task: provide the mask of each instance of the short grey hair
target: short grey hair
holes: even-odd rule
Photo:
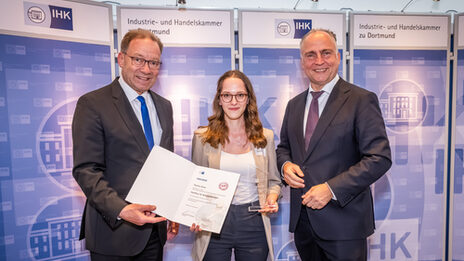
[[[337,41],[336,34],[332,31],[328,29],[319,28],[316,28],[312,29],[307,33],[303,36],[300,42],[300,50],[301,48],[303,43],[306,38],[310,35],[317,32],[324,32],[328,34],[333,40],[335,44],[336,47],[337,45]]]

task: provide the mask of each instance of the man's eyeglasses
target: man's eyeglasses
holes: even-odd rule
[[[130,59],[131,57],[132,65],[133,65],[137,67],[141,67],[145,66],[145,63],[147,63],[149,68],[153,70],[159,69],[160,65],[161,67],[162,62],[157,60],[147,60],[140,57],[137,57],[131,56],[126,53],[123,54],[127,55]]]
[[[236,93],[238,94],[222,93],[224,94],[220,94],[221,100],[226,103],[232,102],[231,101],[234,96],[237,102],[241,102],[245,101],[248,97],[248,94],[246,93]]]

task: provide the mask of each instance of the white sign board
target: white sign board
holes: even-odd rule
[[[108,42],[112,41],[110,10],[110,6],[103,6],[100,4],[86,4],[75,2],[59,0],[21,0],[17,1],[7,1],[0,9],[0,30],[3,30],[35,34],[79,39],[79,41],[86,40]]]
[[[352,24],[353,44],[354,48],[359,47],[383,47],[388,49],[395,48],[406,48],[410,47],[417,48],[425,47],[442,48],[448,48],[449,34],[449,16],[441,15],[397,15],[365,14],[353,14]]]
[[[312,28],[322,28],[331,30],[337,35],[337,47],[343,47],[343,43],[345,32],[344,28],[345,22],[345,18],[344,13],[307,13],[277,12],[261,12],[244,11],[240,12],[241,40],[244,46],[261,46],[271,45],[286,46],[294,48],[299,48],[299,43],[302,36]]]
[[[168,45],[180,45],[187,46],[191,45],[214,46],[232,46],[232,36],[233,32],[232,21],[233,15],[232,11],[206,10],[189,10],[136,8],[123,7],[118,9],[119,27],[120,35],[124,35],[128,30],[140,28],[150,30],[162,40],[163,44]]]
[[[460,14],[462,15],[458,16],[458,22],[457,20],[458,26],[458,32],[458,47],[464,47],[464,14]]]

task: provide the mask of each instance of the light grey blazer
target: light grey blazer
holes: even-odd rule
[[[265,205],[267,194],[272,193],[280,194],[281,186],[281,179],[277,167],[274,140],[274,135],[272,131],[268,129],[264,129],[264,135],[267,140],[267,146],[263,149],[253,147],[252,149],[256,167],[256,173],[258,181],[258,194],[260,205]],[[198,165],[211,168],[220,169],[220,162],[222,147],[220,143],[217,149],[210,146],[210,144],[202,142],[201,134],[205,132],[207,128],[200,128],[195,131],[192,142],[192,162]],[[211,232],[203,231],[196,233],[192,251],[192,258],[196,261],[201,261],[205,255],[209,242],[211,236]],[[266,237],[269,249],[269,255],[268,259],[274,260],[273,245],[271,233],[270,217],[266,214],[262,214]]]

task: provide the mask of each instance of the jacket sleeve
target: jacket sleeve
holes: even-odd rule
[[[210,167],[208,165],[207,155],[205,153],[205,145],[202,141],[202,139],[201,134],[197,131],[195,131],[195,132],[192,139],[192,162],[198,165],[206,167]]]
[[[377,97],[374,93],[369,93],[359,98],[359,103],[355,112],[354,129],[354,136],[360,156],[360,160],[345,171],[334,177],[328,180],[328,184],[336,196],[340,205],[344,206],[378,179],[387,172],[391,165],[391,152],[383,118],[379,106]]]
[[[282,168],[284,164],[288,161],[293,162],[291,154],[291,151],[288,134],[289,136],[288,129],[289,113],[290,101],[287,105],[283,121],[281,128],[280,137],[280,142],[277,146],[276,152],[277,166],[282,183],[287,187],[287,183],[284,181],[283,177],[283,173],[281,173]]]
[[[268,194],[273,193],[278,194],[279,196],[280,193],[282,184],[280,174],[278,168],[277,170],[276,155],[274,139],[274,133],[271,131],[269,131],[270,134],[266,136],[267,140],[267,144],[266,149],[268,160]]]
[[[114,228],[121,224],[121,221],[117,218],[120,212],[127,204],[109,184],[104,175],[106,169],[105,152],[105,135],[100,116],[95,107],[96,102],[87,96],[83,96],[78,100],[73,119],[72,127],[73,149],[73,157],[74,163],[73,172],[73,176],[86,196],[89,204],[99,211],[102,216],[109,225]]]

